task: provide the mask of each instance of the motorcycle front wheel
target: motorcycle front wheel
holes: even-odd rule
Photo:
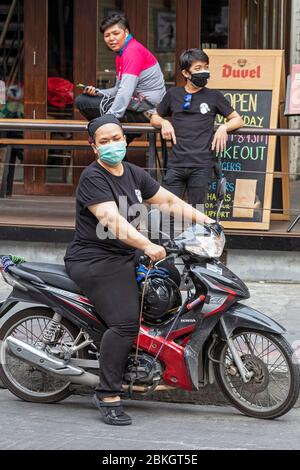
[[[214,356],[218,362],[214,362],[214,369],[216,380],[225,397],[238,409],[247,416],[265,419],[274,419],[287,413],[295,404],[299,395],[300,382],[299,369],[298,365],[293,362],[293,351],[290,345],[282,336],[278,336],[265,332],[244,330],[235,333],[232,337],[235,347],[240,356],[245,367],[252,375],[251,379],[245,384],[236,366],[227,342],[219,343]]]

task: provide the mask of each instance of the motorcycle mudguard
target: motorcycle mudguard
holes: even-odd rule
[[[37,289],[37,297],[35,300],[32,295],[33,288],[30,292],[23,292],[18,289],[14,289],[7,298],[1,306],[0,302],[0,328],[4,321],[11,316],[12,316],[25,309],[32,308],[45,308],[56,313],[55,304],[52,306],[50,301],[49,304],[42,302],[43,298],[39,291]],[[88,325],[84,325],[87,331],[94,340],[100,343],[104,332],[107,328],[101,324],[101,328],[100,330],[88,327]],[[70,313],[65,312],[61,309],[63,311],[57,310],[57,312],[80,328],[83,327],[82,323],[76,321],[76,317],[75,317]],[[39,296],[41,299],[39,302]]]
[[[222,317],[226,325],[227,332],[231,334],[237,329],[244,328],[258,330],[263,332],[267,332],[275,334],[283,335],[287,330],[274,320],[262,313],[252,308],[242,304],[235,304],[222,315]],[[224,338],[225,340],[225,335],[223,331]]]
[[[0,319],[9,312],[13,309],[14,309],[14,313],[16,310],[23,310],[24,308],[24,304],[26,305],[25,308],[36,307],[47,307],[46,305],[38,304],[39,303],[34,303],[28,294],[24,292],[24,293],[18,290],[13,290],[7,298],[7,299],[0,303]],[[19,308],[16,307],[17,304],[21,304]]]
[[[202,317],[202,320],[195,332],[192,335],[190,340],[184,350],[184,357],[190,379],[194,390],[199,390],[199,387],[205,385],[205,362],[206,360],[204,351],[205,343],[209,338],[213,330],[219,321],[221,314],[217,314],[205,320]]]

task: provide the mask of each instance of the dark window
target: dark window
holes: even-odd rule
[[[228,0],[201,0],[201,45],[203,49],[208,48],[228,48],[228,18],[229,4]]]

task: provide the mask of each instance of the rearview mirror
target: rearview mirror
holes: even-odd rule
[[[224,201],[226,196],[226,187],[227,181],[225,177],[222,177],[222,178],[218,180],[217,186],[216,195],[218,201]]]

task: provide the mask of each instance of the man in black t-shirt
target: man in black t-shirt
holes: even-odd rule
[[[143,201],[163,207],[165,213],[173,211],[178,215],[197,223],[213,223],[214,221],[190,206],[162,187],[143,169],[123,161],[126,151],[126,140],[120,122],[112,115],[106,115],[89,122],[89,134],[94,140],[92,146],[97,159],[82,172],[76,194],[76,218],[75,237],[68,247],[65,258],[66,270],[71,278],[94,305],[97,312],[108,328],[103,335],[100,346],[100,356],[101,360],[100,377],[94,400],[105,422],[114,425],[131,425],[131,419],[120,407],[120,397],[122,393],[122,379],[128,356],[139,330],[140,303],[135,271],[137,250],[146,255],[155,263],[166,257],[165,249],[153,243],[136,229],[131,212],[124,207],[126,201],[127,209],[136,204],[136,213],[142,210]]]
[[[161,128],[163,138],[173,141],[172,152],[168,160],[167,169],[164,181],[164,187],[182,199],[187,189],[189,203],[193,205],[204,204],[208,187],[211,180],[213,166],[216,160],[214,152],[220,153],[226,148],[227,131],[232,131],[243,126],[243,122],[240,116],[231,106],[220,91],[205,88],[210,75],[208,70],[209,60],[208,55],[198,49],[189,49],[180,56],[180,65],[182,74],[186,80],[186,85],[182,87],[174,87],[169,89],[158,108],[157,113],[152,116],[151,122],[153,126]],[[224,116],[228,121],[219,127],[214,136],[214,124],[217,113]],[[170,123],[165,117],[171,117]]]

